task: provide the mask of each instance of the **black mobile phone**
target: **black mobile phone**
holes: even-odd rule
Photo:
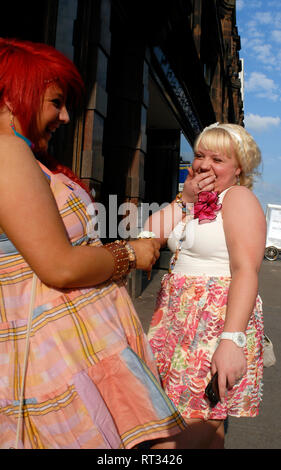
[[[205,394],[208,399],[210,402],[210,406],[213,407],[217,405],[217,404],[220,400],[218,384],[218,374],[217,371],[211,379],[205,390]]]

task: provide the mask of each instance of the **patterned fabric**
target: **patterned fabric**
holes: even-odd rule
[[[258,415],[258,409],[262,394],[263,354],[263,329],[262,304],[259,295],[247,328],[247,344],[244,350],[247,361],[247,374],[228,392],[224,405],[220,402],[212,409],[205,396],[204,391],[211,377],[210,369],[212,356],[218,344],[218,337],[223,331],[230,277],[188,276],[177,273],[164,275],[155,310],[148,335],[157,363],[163,387],[184,418],[215,419],[225,419],[229,415],[239,417],[254,416]]]
[[[61,290],[48,287],[38,280],[36,295],[36,303],[33,316],[25,392],[24,417],[24,436],[20,446],[26,448],[68,449],[85,448],[105,449],[114,448],[132,448],[143,441],[170,436],[185,428],[184,422],[161,388],[154,359],[148,342],[124,285],[106,282],[91,288]],[[8,448],[14,444],[15,439],[27,320],[33,272],[5,234],[1,234],[0,240],[0,448]],[[62,174],[54,175],[40,164],[47,176],[72,245],[102,246],[100,239],[90,239],[87,234],[87,225],[92,219],[86,208],[91,202],[85,191]]]

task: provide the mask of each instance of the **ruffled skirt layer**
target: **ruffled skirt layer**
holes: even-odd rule
[[[228,393],[224,405],[220,402],[213,408],[211,408],[204,392],[211,377],[211,360],[218,343],[218,339],[223,330],[230,277],[195,277],[178,274],[164,274],[159,294],[156,307],[149,330],[148,336],[158,367],[164,389],[184,418],[215,419],[225,419],[227,415],[238,416],[257,416],[262,394],[263,356],[263,326],[262,303],[259,295],[247,328],[247,344],[244,350],[247,361],[247,373]]]
[[[172,436],[184,429],[185,424],[174,406],[162,390],[151,349],[124,286],[109,284],[97,289],[83,289],[66,292],[50,291],[50,298],[44,297],[44,285],[40,296],[40,286],[36,297],[45,301],[36,305],[33,316],[25,392],[23,431],[20,448],[65,449],[89,448],[100,449],[132,448],[144,441]],[[26,330],[26,319],[0,323],[0,356],[1,366],[0,389],[0,448],[13,447],[15,441]]]

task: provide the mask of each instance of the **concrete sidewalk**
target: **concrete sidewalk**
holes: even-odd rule
[[[277,361],[273,367],[264,369],[264,376],[263,399],[260,409],[259,417],[254,418],[237,418],[229,417],[225,445],[226,449],[281,449],[281,337],[281,259],[273,262],[264,260],[260,274],[260,293],[263,303],[265,331],[272,341],[274,345],[274,349]],[[155,306],[156,296],[159,289],[162,277],[167,271],[162,269],[152,271],[152,280],[148,282],[144,273],[143,282],[145,287],[140,297],[134,300],[134,304],[138,313],[145,331],[147,332],[153,311]]]

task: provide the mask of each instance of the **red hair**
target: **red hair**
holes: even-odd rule
[[[56,82],[66,96],[67,102],[71,102],[77,104],[82,95],[83,83],[81,76],[73,63],[61,53],[51,46],[46,44],[7,38],[8,39],[0,38],[0,109],[7,102],[11,104],[13,113],[20,122],[24,135],[32,141],[36,145],[38,139],[37,122],[37,116],[41,108],[43,96],[47,88],[52,82]]]
[[[36,145],[38,138],[37,117],[41,107],[44,94],[47,88],[51,83],[56,82],[66,97],[67,106],[72,104],[77,105],[82,95],[84,87],[82,79],[76,67],[68,58],[51,46],[41,43],[36,43],[14,39],[8,39],[0,38],[0,110],[8,101],[11,105],[13,113],[19,121],[24,135]],[[39,155],[40,160],[54,173],[63,173],[77,183],[91,195],[90,191],[70,169],[60,164],[52,157],[46,153],[45,155]]]

